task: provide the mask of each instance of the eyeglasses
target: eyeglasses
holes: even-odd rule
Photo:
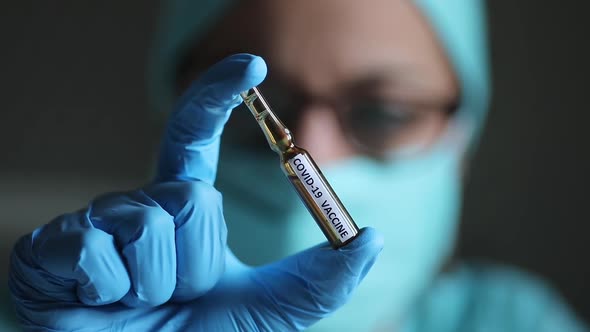
[[[406,155],[409,150],[413,154],[423,152],[433,145],[442,133],[447,120],[456,109],[455,104],[448,104],[432,102],[416,103],[411,104],[380,96],[352,95],[331,99],[312,98],[295,93],[286,88],[267,80],[261,86],[266,98],[272,106],[274,111],[290,129],[296,132],[298,119],[302,111],[314,104],[320,103],[335,112],[340,128],[349,141],[360,153],[376,159],[385,159],[393,154],[402,153]],[[253,148],[264,146],[263,139],[255,125],[251,130],[243,124],[252,122],[247,111],[234,112],[228,126],[234,128],[227,131],[226,135],[232,139]]]

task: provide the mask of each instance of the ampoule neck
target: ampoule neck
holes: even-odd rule
[[[272,150],[277,153],[282,154],[295,146],[292,137],[290,130],[286,127],[272,110],[256,86],[246,91],[241,94],[246,105],[257,121],[267,140]]]

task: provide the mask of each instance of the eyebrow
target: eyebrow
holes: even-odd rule
[[[408,68],[398,68],[394,69],[388,68],[380,71],[378,70],[373,70],[364,75],[349,82],[343,85],[347,95],[353,97],[379,97],[375,91],[377,89],[381,87],[387,86],[395,88],[409,83],[412,86],[416,86],[412,79],[407,80],[403,79],[409,75],[415,75],[416,72]],[[435,99],[427,100],[409,100],[407,101],[414,104],[431,105],[446,104],[445,108],[456,108],[459,102],[460,96],[455,99],[446,101],[446,100]]]
[[[393,78],[382,72],[382,73],[373,72],[369,74],[362,77],[358,78],[353,81],[346,84],[345,88],[349,91],[359,91],[357,90],[365,91],[372,90],[385,84],[393,83],[396,84],[398,79]]]
[[[408,75],[408,69],[393,69],[395,70],[389,69],[377,70],[373,70],[345,84],[344,88],[347,94],[356,95],[358,94],[365,95],[373,93],[375,89],[385,86],[395,87],[403,84],[403,79],[404,75]]]

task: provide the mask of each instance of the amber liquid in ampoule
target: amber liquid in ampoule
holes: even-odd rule
[[[280,156],[281,167],[306,207],[326,237],[334,248],[338,248],[352,241],[360,231],[357,226],[338,198],[309,153],[305,150],[295,145],[290,132],[272,111],[256,87],[242,94],[245,103],[255,117],[263,132],[272,150]]]

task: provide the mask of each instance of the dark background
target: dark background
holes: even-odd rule
[[[0,5],[0,268],[0,283],[6,285],[8,251],[16,238],[59,214],[76,209],[101,192],[126,189],[142,184],[150,173],[161,129],[148,112],[145,84],[146,60],[158,10],[156,0],[98,1],[3,1]],[[459,250],[460,256],[482,258],[518,266],[546,277],[569,301],[580,315],[590,322],[590,270],[589,249],[590,213],[586,202],[590,168],[589,137],[590,118],[587,104],[589,69],[587,2],[520,0],[516,1],[489,1],[494,72],[494,98],[488,124],[469,176]]]

